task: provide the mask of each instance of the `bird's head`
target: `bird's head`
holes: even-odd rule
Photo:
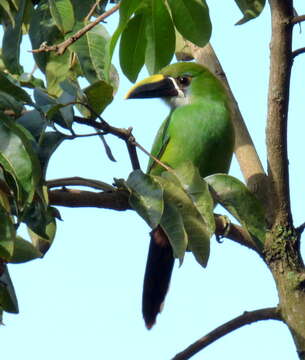
[[[147,78],[135,84],[125,96],[126,99],[149,98],[162,98],[172,106],[174,107],[183,105],[190,102],[191,97],[202,94],[202,87],[205,79],[207,80],[213,76],[206,68],[196,63],[182,62],[170,65],[162,69],[158,74],[150,76]]]

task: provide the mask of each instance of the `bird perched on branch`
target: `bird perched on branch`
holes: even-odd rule
[[[153,75],[139,82],[133,86],[126,96],[127,99],[150,98],[160,97],[171,107],[170,113],[161,126],[154,141],[151,153],[163,163],[174,169],[189,160],[198,168],[201,178],[216,173],[228,173],[232,157],[234,144],[234,132],[231,120],[231,113],[229,107],[229,98],[223,85],[207,68],[195,63],[180,62],[168,66],[161,70],[159,74]],[[173,251],[163,228],[159,226],[152,230],[148,256],[144,279],[144,285],[142,303],[142,311],[147,328],[151,328],[154,324],[164,301],[169,284],[174,263]],[[164,170],[161,165],[150,159],[148,167],[148,173],[154,175],[160,175]]]

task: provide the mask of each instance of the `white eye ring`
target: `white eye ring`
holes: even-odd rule
[[[177,83],[176,79],[171,77],[168,77],[172,82],[174,86],[177,91],[178,95],[178,97],[185,97],[185,95],[183,91],[182,91]]]

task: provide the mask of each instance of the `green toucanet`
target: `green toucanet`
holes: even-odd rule
[[[234,132],[231,120],[228,95],[223,85],[209,70],[199,64],[193,63],[180,62],[166,67],[161,70],[159,74],[151,76],[134,85],[128,93],[125,98],[151,98],[160,97],[171,107],[170,113],[161,126],[154,141],[151,153],[163,163],[172,168],[177,167],[187,161],[191,161],[198,169],[202,177],[217,173],[227,173],[231,162],[234,144]],[[174,263],[173,252],[163,228],[159,226],[152,230],[144,281],[142,305],[143,316],[147,327],[151,328],[155,322],[167,292]],[[159,176],[165,169],[151,159],[148,165],[148,173]]]

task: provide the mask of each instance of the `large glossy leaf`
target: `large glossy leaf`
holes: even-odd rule
[[[0,162],[3,169],[11,175],[15,182],[17,190],[17,199],[21,208],[27,201],[31,201],[35,188],[39,180],[40,174],[40,169],[38,159],[30,141],[30,134],[21,126],[8,120],[2,113],[0,127]]]
[[[140,216],[148,223],[151,228],[155,228],[160,222],[161,217],[163,212],[163,191],[160,185],[154,178],[149,175],[145,174],[141,170],[136,170],[130,174],[127,181],[127,185],[131,193],[130,192],[129,202],[132,208],[137,211]]]
[[[15,240],[14,249],[13,253],[8,262],[11,263],[17,264],[27,262],[41,257],[42,255],[41,253],[33,244],[26,240],[18,236],[17,236]]]
[[[172,174],[168,177],[168,172],[164,172],[161,177],[156,177],[161,184],[164,190],[164,202],[174,205],[181,215],[183,222],[184,228],[187,234],[188,240],[187,246],[193,253],[196,259],[201,265],[205,267],[208,261],[210,249],[210,231],[189,195],[183,189],[178,179],[174,180]],[[169,240],[174,243],[176,240],[174,237]]]
[[[151,73],[155,73],[165,66],[169,64],[173,56],[175,49],[175,33],[173,24],[167,8],[162,0],[151,0],[151,6],[149,9],[150,13],[146,13],[146,32],[147,42],[145,62],[149,72]]]
[[[0,276],[0,307],[5,311],[12,313],[17,313],[19,312],[17,299],[15,292],[14,287],[12,282],[6,265],[2,264],[0,266],[1,275]]]
[[[26,0],[19,0],[18,5],[18,10],[15,16],[15,24],[9,24],[5,29],[2,46],[2,54],[3,60],[8,70],[12,73],[18,74],[22,73],[22,68],[19,62],[20,50],[20,46],[22,35],[22,26],[23,20],[27,6],[32,6],[32,4]]]
[[[0,259],[4,259],[7,260],[11,257],[12,253],[13,255],[16,232],[12,217],[9,214],[5,208],[0,205]]]
[[[236,25],[240,25],[243,24],[248,21],[259,16],[263,9],[265,5],[265,0],[235,0],[236,3],[240,9],[243,14],[243,18],[236,23]]]
[[[120,0],[120,6],[119,11],[120,17],[119,24],[117,28],[108,42],[106,48],[107,53],[106,56],[105,73],[109,82],[110,76],[111,62],[114,50],[117,42],[122,32],[125,28],[129,20],[133,13],[135,13],[138,8],[143,5],[143,0]]]
[[[25,90],[24,90],[19,86],[14,83],[2,72],[0,72],[0,90],[7,93],[16,99],[20,101],[28,104],[32,104],[32,102],[31,98]]]
[[[202,47],[209,41],[211,34],[212,27],[211,24],[208,7],[205,0],[168,0],[169,7],[170,7],[174,23],[176,27],[183,37],[197,45]]]
[[[49,0],[50,10],[52,16],[56,24],[60,31],[64,34],[71,31],[74,25],[74,20],[75,22],[73,7],[70,1],[71,0]]]
[[[264,209],[258,200],[240,180],[226,174],[217,174],[209,176],[205,179],[216,194],[217,201],[233,215],[249,232],[252,236],[257,246],[261,249],[263,248],[266,234],[266,225]]]
[[[144,13],[140,13],[133,17],[129,22],[122,34],[120,42],[120,64],[122,69],[124,73],[128,78],[132,82],[136,81],[138,75],[145,62],[146,37],[145,32],[145,27],[146,21]]]
[[[91,84],[97,80],[105,80],[106,77],[105,72],[105,52],[106,44],[110,37],[107,31],[103,25],[99,24],[92,29],[83,36],[76,42],[70,47],[76,53],[82,70],[84,75]],[[76,31],[85,25],[83,22],[78,22],[75,26],[73,31]]]

